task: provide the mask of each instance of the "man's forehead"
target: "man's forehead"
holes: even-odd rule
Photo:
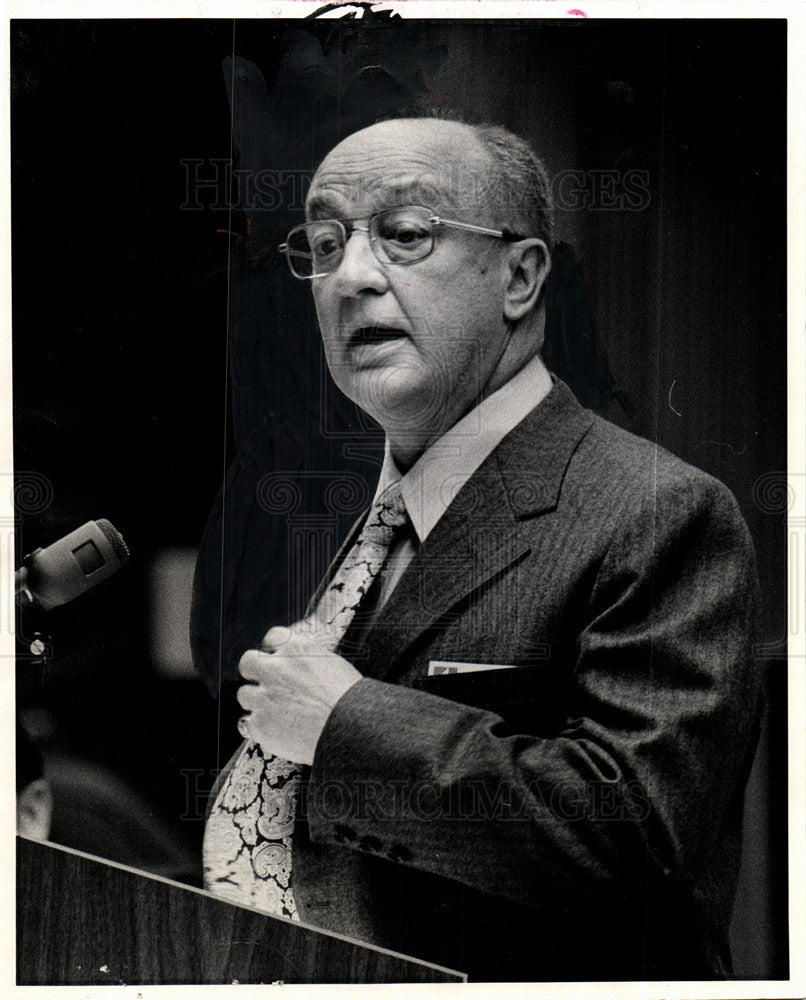
[[[347,138],[327,156],[314,176],[307,203],[307,214],[321,216],[323,212],[355,217],[403,204],[418,204],[440,210],[470,207],[477,203],[477,194],[489,180],[489,165],[471,131],[458,123],[414,120],[380,123]],[[439,124],[449,126],[444,134],[434,127]]]

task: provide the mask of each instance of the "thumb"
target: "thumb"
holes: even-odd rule
[[[276,626],[269,629],[263,638],[261,644],[261,648],[267,652],[274,652],[281,646],[288,642],[292,634],[289,628],[281,626]]]

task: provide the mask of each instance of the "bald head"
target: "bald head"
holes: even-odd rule
[[[359,147],[363,144],[379,141],[399,145],[404,149],[409,148],[414,149],[422,144],[430,148],[438,149],[447,153],[453,150],[468,148],[466,144],[473,145],[475,141],[474,126],[459,121],[430,118],[400,118],[385,120],[371,125],[352,134],[337,145],[325,159],[325,163],[331,155],[351,146]]]
[[[315,175],[308,201],[309,214],[317,216],[321,195],[341,196],[352,202],[359,201],[373,211],[398,204],[419,204],[443,212],[478,212],[478,181],[487,182],[492,170],[490,159],[469,126],[456,122],[441,122],[430,119],[400,119],[381,122],[351,135],[334,148],[323,161]],[[492,219],[479,219],[480,224],[492,224]],[[323,207],[327,215],[332,205],[326,203]]]

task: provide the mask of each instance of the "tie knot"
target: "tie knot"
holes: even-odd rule
[[[409,520],[401,490],[400,481],[396,481],[388,486],[380,495],[375,502],[362,532],[362,540],[373,541],[386,545],[390,543],[391,537],[394,530],[407,524]]]
[[[388,523],[394,526],[402,525],[408,518],[404,500],[402,496],[401,481],[399,480],[390,484],[381,494],[378,498],[375,505],[380,515],[387,519]]]

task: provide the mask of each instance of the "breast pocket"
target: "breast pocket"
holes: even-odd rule
[[[537,735],[550,729],[557,705],[551,706],[541,694],[542,685],[538,672],[514,666],[505,668],[470,670],[418,678],[413,685],[417,688],[450,700],[476,708],[494,712],[502,717],[513,731]]]

